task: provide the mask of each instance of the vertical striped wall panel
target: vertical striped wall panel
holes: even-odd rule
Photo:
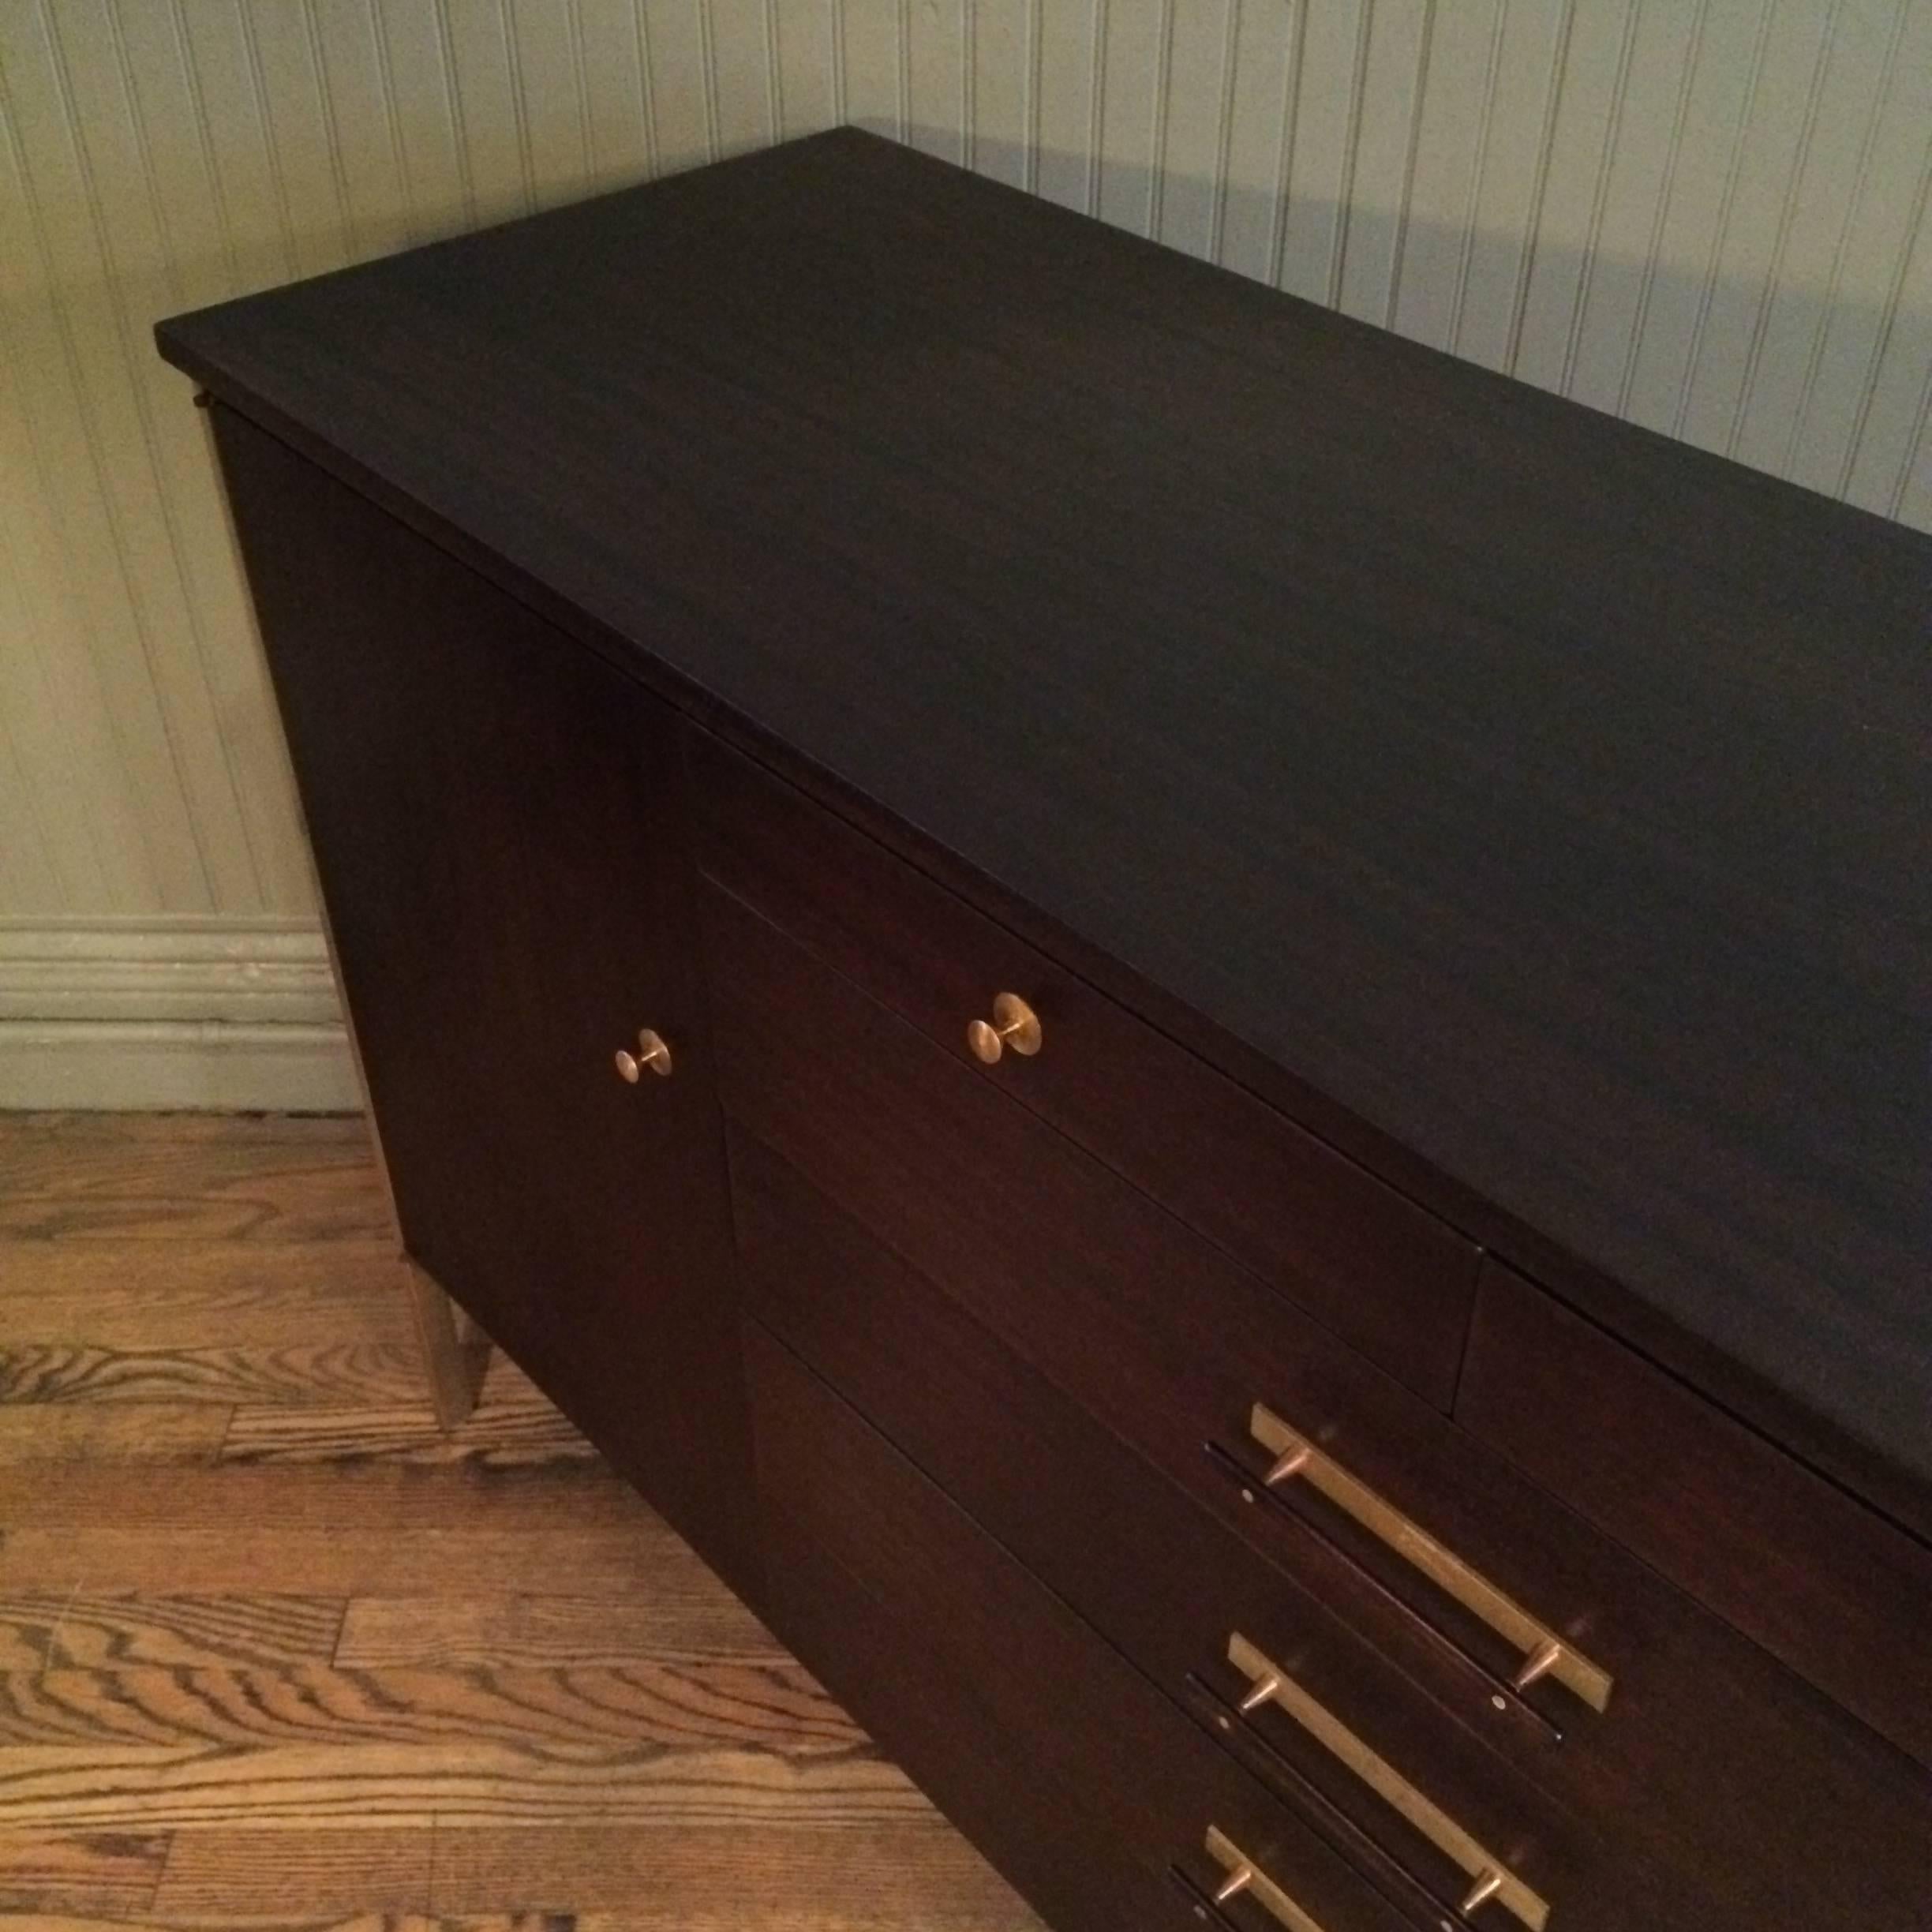
[[[155,316],[848,118],[1269,283],[1923,527],[1932,527],[1932,0],[0,0],[0,923],[146,933],[298,927],[312,915],[298,833],[200,420],[148,346]]]

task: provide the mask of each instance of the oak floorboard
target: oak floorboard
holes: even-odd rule
[[[346,1915],[332,1913],[292,1919],[287,1915],[159,1915],[151,1909],[127,1919],[34,1911],[19,1913],[0,1912],[0,1932],[623,1932],[620,1927],[579,1920],[564,1929],[538,1919],[438,1920],[416,1912],[358,1911]]]
[[[0,1593],[69,1591],[155,1593],[182,1595],[277,1593],[330,1596],[432,1596],[455,1585],[484,1578],[512,1594],[562,1589],[586,1595],[654,1590],[681,1563],[698,1562],[683,1545],[669,1552],[670,1532],[647,1527],[496,1529],[436,1528],[400,1535],[393,1528],[122,1528],[91,1523],[13,1530],[0,1539]]]
[[[124,1746],[226,1747],[239,1752],[316,1743],[421,1745],[484,1741],[517,1748],[533,1760],[598,1762],[616,1753],[735,1748],[800,1759],[863,1751],[866,1736],[801,1667],[788,1660],[765,1665],[654,1663],[580,1669],[345,1669],[313,1663],[222,1668],[133,1665],[105,1670],[58,1668],[39,1674],[0,1673],[0,1814],[6,1807],[5,1775],[12,1766],[33,1764],[38,1750],[95,1748],[111,1764]]]
[[[1026,1908],[677,1537],[616,1480],[512,1363],[495,1359],[474,1416],[447,1440],[435,1430],[380,1186],[359,1121],[0,1117],[0,1932],[1039,1932]]]
[[[520,1824],[651,1822],[679,1826],[812,1823],[828,1827],[875,1823],[930,1810],[904,1774],[867,1747],[846,1752],[789,1756],[721,1746],[668,1750],[650,1744],[545,1755],[486,1737],[431,1743],[331,1742],[275,1745],[239,1751],[222,1745],[52,1745],[0,1747],[0,1828],[92,1831],[246,1824],[256,1828]]]
[[[0,1119],[0,1236],[13,1241],[220,1241],[245,1245],[344,1237],[390,1238],[388,1204],[359,1120],[283,1118],[259,1137],[239,1131],[244,1122],[159,1115],[145,1126],[128,1117],[65,1118],[54,1127],[21,1125],[46,1116]]]
[[[0,1346],[0,1402],[20,1406],[193,1403],[230,1408],[275,1405],[275,1413],[299,1416],[307,1407],[393,1409],[409,1404],[422,1387],[421,1359],[413,1343],[313,1341],[275,1346],[208,1346],[180,1349],[110,1349],[86,1343],[17,1343]]]
[[[155,1896],[170,1845],[167,1834],[122,1833],[50,1833],[0,1831],[0,1911],[99,1913],[117,1919],[147,1910]]]
[[[484,1830],[440,1828],[435,1836],[430,1906],[438,1914],[545,1912],[570,1915],[613,1914],[612,1923],[657,1932],[758,1927],[760,1932],[837,1927],[849,1932],[1039,1932],[1039,1923],[979,1855],[942,1821],[933,1816],[839,1832],[774,1826],[761,1833],[752,1858],[740,1833],[721,1829],[669,1829],[653,1825]]]
[[[54,1634],[73,1592],[48,1593],[27,1592],[0,1595],[0,1672],[36,1672],[47,1663]]]
[[[358,1406],[249,1404],[237,1407],[220,1451],[222,1461],[279,1463],[382,1462],[418,1464],[468,1462],[488,1469],[514,1469],[595,1460],[596,1451],[544,1395],[519,1374],[514,1380],[496,1373],[498,1357],[475,1410],[453,1430],[444,1432],[418,1387],[413,1399]]]
[[[429,1829],[274,1830],[219,1827],[176,1832],[150,1910],[163,1923],[303,1924],[368,1914],[425,1915],[430,1909],[432,1831]]]
[[[330,1661],[340,1636],[346,1605],[341,1599],[301,1596],[229,1596],[96,1595],[81,1592],[58,1605],[45,1661],[49,1670],[107,1670],[150,1664],[174,1669],[231,1668]]]
[[[695,1563],[661,1570],[647,1594],[571,1597],[506,1593],[432,1598],[358,1597],[349,1602],[334,1661],[344,1665],[484,1664],[502,1666],[623,1664],[643,1657],[781,1661],[787,1653],[751,1612],[719,1587],[707,1570]]]
[[[627,1530],[665,1542],[676,1540],[640,1498],[603,1466],[494,1471],[458,1464],[420,1469],[380,1466],[260,1467],[249,1463],[176,1469],[163,1483],[114,1466],[61,1462],[0,1467],[0,1525],[18,1530],[110,1522],[125,1530],[222,1526],[235,1530],[380,1526],[395,1535],[457,1528],[482,1531],[568,1526],[584,1530]]]
[[[210,1463],[222,1450],[230,1424],[230,1410],[219,1404],[152,1402],[59,1406],[45,1414],[33,1407],[7,1406],[0,1395],[0,1466],[80,1462],[95,1465]],[[0,1390],[4,1390],[4,1368],[0,1366]]]
[[[54,1342],[108,1350],[274,1349],[351,1343],[414,1348],[412,1317],[397,1286],[401,1269],[394,1237],[386,1229],[380,1237],[279,1242],[269,1248],[214,1241],[15,1241],[5,1244],[7,1292],[0,1297],[0,1346]]]
[[[156,1914],[151,1911],[130,1919],[0,1911],[0,1932],[632,1932],[633,1926],[650,1926],[625,1914],[595,1914],[558,1921],[555,1915],[492,1914],[442,1916],[378,1910],[341,1915],[329,1913],[292,1920],[286,1915]],[[784,1932],[837,1932],[833,1921],[788,1921]]]
[[[258,1155],[271,1165],[276,1150],[287,1147],[341,1146],[373,1169],[373,1151],[366,1121],[360,1114],[304,1114],[137,1111],[50,1109],[25,1111],[0,1111],[0,1159],[25,1148],[34,1157],[58,1163],[72,1158],[111,1158],[113,1150],[160,1147],[190,1160],[203,1150],[213,1150],[219,1159],[235,1153]]]

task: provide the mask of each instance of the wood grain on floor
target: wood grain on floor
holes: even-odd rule
[[[0,1932],[294,1926],[410,1932],[1037,1932],[1037,1922],[818,1686],[508,1362],[495,1362],[476,1416],[450,1438],[436,1431],[415,1357],[380,1182],[357,1121],[0,1114]]]

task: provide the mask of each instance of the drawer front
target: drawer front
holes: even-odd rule
[[[1449,1406],[1473,1293],[1477,1251],[1451,1229],[860,833],[709,737],[691,732],[702,864],[721,882],[985,1079],[1032,1109],[1440,1407]],[[968,1048],[968,1028],[1004,990],[1020,994],[1038,1015],[1043,1038],[1036,1054],[1007,1050],[987,1067]]]
[[[1903,1758],[1560,1507],[1509,1466],[1282,1303],[1170,1218],[713,888],[705,893],[727,1110],[1269,1563],[1299,1578],[1351,1574],[1368,1606],[1350,1619],[1462,1725],[1603,1830],[1661,1844],[1689,1832],[1725,1872],[1724,1893],[1769,1912],[1806,1900],[1815,1923],[1910,1924],[1919,1897],[1917,1848],[1930,1825],[1924,1784]],[[1250,1433],[1258,1402],[1290,1422],[1337,1470],[1429,1534],[1428,1544],[1530,1613],[1612,1681],[1603,1711],[1552,1676],[1515,1688],[1526,1653],[1406,1558],[1387,1522],[1370,1527],[1303,1475],[1269,1486],[1270,1454]]]
[[[1722,1925],[1704,1901],[1657,1896],[1647,1860],[1612,1857],[1589,1829],[1422,1694],[1352,1626],[1372,1592],[1337,1561],[1297,1579],[1264,1560],[805,1181],[779,1156],[734,1128],[732,1154],[747,1297],[758,1317],[1007,1548],[1305,1818],[1375,1864],[1392,1866],[1451,1917],[1487,1863],[1452,1855],[1312,1735],[1270,1704],[1241,1709],[1254,1683],[1230,1656],[1237,1642],[1272,1660],[1291,1660],[1294,1684],[1388,1761],[1403,1780],[1574,1932],[1626,1926],[1640,1904],[1657,1932]],[[1501,1910],[1498,1926],[1524,1923]]]
[[[1436,1923],[1423,1900],[1381,1894],[1205,1737],[778,1342],[751,1324],[747,1346],[758,1428],[760,1504],[775,1578],[771,1618],[780,1634],[1059,1932],[1189,1932],[1206,1921],[1255,1932],[1419,1932]],[[1237,1866],[1232,1848],[1255,1876],[1219,1907],[1211,1901]]]
[[[1932,1767],[1932,1552],[1499,1264],[1485,1266],[1457,1416],[1584,1515],[1912,1755]]]

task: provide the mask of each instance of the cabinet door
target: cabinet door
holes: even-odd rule
[[[693,953],[689,863],[674,717],[657,701],[495,587],[239,416],[218,406],[215,432],[407,1248],[734,1586],[754,1595],[749,1445],[721,1138]],[[626,1082],[614,1061],[648,1027],[665,1039],[672,1071]]]

